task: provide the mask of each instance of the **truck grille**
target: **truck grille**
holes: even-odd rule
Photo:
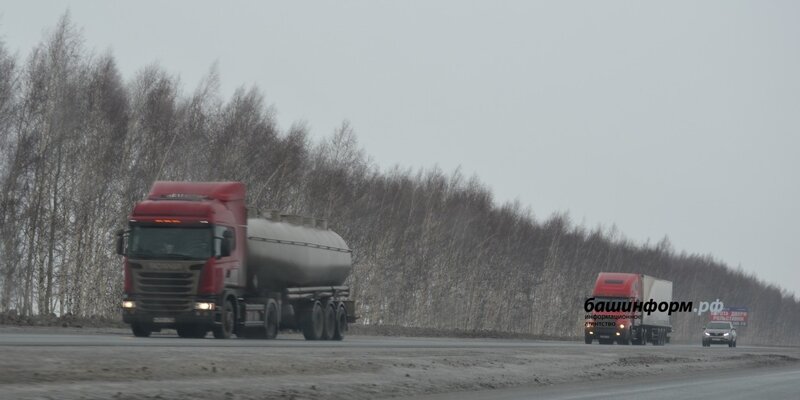
[[[137,307],[144,311],[154,313],[173,314],[179,312],[192,311],[200,274],[203,264],[197,264],[192,265],[177,263],[173,264],[159,263],[143,264],[131,264],[132,275],[134,280],[134,286],[137,297]]]

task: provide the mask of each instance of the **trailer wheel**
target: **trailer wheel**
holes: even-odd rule
[[[323,329],[322,340],[333,340],[335,334],[336,328],[336,313],[335,302],[330,301],[325,303],[323,311]]]
[[[152,334],[150,333],[152,332],[150,328],[140,324],[136,323],[135,323],[131,325],[132,334],[133,333],[135,337],[148,337]]]
[[[666,340],[666,330],[662,329],[659,329],[655,332],[655,336],[653,341],[653,345],[658,346],[662,346],[665,344]]]
[[[643,328],[638,328],[640,329],[631,329],[631,335],[635,335],[632,339],[631,343],[634,345],[641,345],[645,344],[644,339],[644,333]]]
[[[336,313],[336,318],[335,331],[333,336],[333,340],[342,341],[348,329],[347,320],[347,313],[344,304],[339,303]]]
[[[270,299],[267,304],[266,308],[265,323],[265,339],[275,339],[278,333],[279,324],[278,321],[278,311],[276,302],[274,300]]]
[[[230,338],[233,330],[234,324],[234,318],[235,316],[233,304],[230,300],[226,300],[222,308],[221,313],[221,324],[213,326],[213,333],[215,338],[220,339],[226,339]]]
[[[303,321],[302,328],[303,334],[306,340],[319,340],[322,338],[324,326],[324,315],[322,307],[319,301],[315,301],[309,306],[304,309],[302,317]]]
[[[648,331],[644,328],[643,327],[639,329],[639,337],[638,344],[643,346],[647,344],[647,337]]]

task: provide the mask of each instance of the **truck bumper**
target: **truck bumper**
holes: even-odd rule
[[[216,324],[220,324],[220,318],[217,310],[192,310],[175,312],[165,311],[154,311],[143,309],[139,306],[142,303],[136,301],[136,298],[128,298],[124,301],[133,301],[137,307],[129,308],[123,308],[122,313],[123,322],[127,324],[138,324],[157,329],[162,328],[174,328],[188,325],[213,327]],[[198,299],[197,302],[214,302],[214,299]]]
[[[607,340],[617,340],[621,338],[622,332],[614,327],[595,327],[593,330],[593,335],[592,335],[594,339]]]

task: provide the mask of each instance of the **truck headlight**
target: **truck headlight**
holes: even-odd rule
[[[215,303],[211,302],[196,302],[194,308],[197,310],[201,310],[206,311],[215,309]]]
[[[729,336],[730,334],[731,333],[727,333],[727,332],[722,335],[724,336]]]
[[[135,306],[135,301],[134,301],[127,300],[122,302],[122,308],[125,309],[134,309],[136,305]]]

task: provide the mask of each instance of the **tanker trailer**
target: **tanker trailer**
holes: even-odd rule
[[[341,236],[327,228],[327,221],[294,215],[279,215],[273,211],[268,218],[248,218],[247,257],[248,294],[254,299],[269,298],[275,299],[280,310],[280,327],[301,330],[307,340],[326,339],[341,340],[346,331],[348,322],[354,322],[354,302],[348,299],[349,287],[343,285],[352,268],[351,251]],[[258,317],[254,323],[246,322],[245,327],[252,325],[258,326]]]
[[[259,218],[248,218],[245,206],[245,186],[238,182],[156,182],[146,199],[136,204],[129,218],[128,228],[118,232],[117,252],[124,256],[124,277],[123,320],[130,325],[135,336],[144,337],[165,328],[176,329],[179,336],[193,338],[204,337],[211,330],[215,338],[227,338],[233,335],[251,338],[274,338],[280,330],[300,330],[307,340],[341,340],[347,330],[347,324],[355,321],[355,304],[349,297],[349,288],[343,285],[352,268],[351,251],[340,236],[328,228],[325,220],[270,212]]]

